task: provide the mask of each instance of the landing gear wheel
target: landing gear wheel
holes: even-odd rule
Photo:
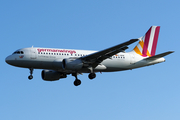
[[[29,76],[28,77],[29,80],[33,79],[33,76],[31,75]]]
[[[78,79],[77,78],[74,82],[75,87],[76,86],[79,86],[81,83],[82,82]]]
[[[88,77],[90,78],[88,79],[93,79],[97,76],[96,75],[95,73],[90,73]]]

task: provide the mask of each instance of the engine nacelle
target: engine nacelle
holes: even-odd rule
[[[83,63],[82,60],[78,59],[73,59],[69,58],[67,59],[63,59],[62,64],[63,69],[70,70],[79,70],[83,67]]]
[[[43,70],[41,74],[43,80],[48,81],[55,81],[60,79],[61,78],[65,78],[68,76],[66,74],[58,72],[59,71],[49,70]]]

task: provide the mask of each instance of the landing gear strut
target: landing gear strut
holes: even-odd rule
[[[74,82],[75,87],[76,86],[78,86],[82,83],[81,82],[77,77],[77,73],[73,73],[72,76],[74,76],[76,78]]]
[[[28,77],[29,80],[33,79],[33,75],[32,77],[33,72],[33,68],[29,68],[30,72],[30,75]]]

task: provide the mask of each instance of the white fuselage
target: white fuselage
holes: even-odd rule
[[[41,69],[48,69],[60,71],[69,73],[68,72],[72,73],[74,71],[64,70],[62,67],[62,60],[66,58],[77,58],[81,57],[97,52],[97,51],[78,50],[66,49],[43,48],[35,48],[31,47],[33,48],[25,48],[17,50],[18,52],[14,53],[6,58],[6,62],[14,66],[26,68]],[[105,60],[98,65],[94,70],[94,72],[109,72],[127,70],[137,68],[163,62],[166,60],[164,58],[160,58],[153,61],[144,60],[143,56],[138,55],[133,51],[128,53],[121,52]],[[88,72],[88,69],[83,69],[83,67],[80,71],[79,69],[78,72],[84,73]]]

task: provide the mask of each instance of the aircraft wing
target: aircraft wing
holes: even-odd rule
[[[86,64],[93,66],[91,67],[95,67],[104,60],[111,57],[111,56],[116,55],[116,54],[125,50],[129,48],[127,46],[139,40],[140,39],[132,39],[128,41],[118,45],[112,47],[98,52],[93,53],[89,55],[82,57],[81,58],[84,63],[88,63]]]

